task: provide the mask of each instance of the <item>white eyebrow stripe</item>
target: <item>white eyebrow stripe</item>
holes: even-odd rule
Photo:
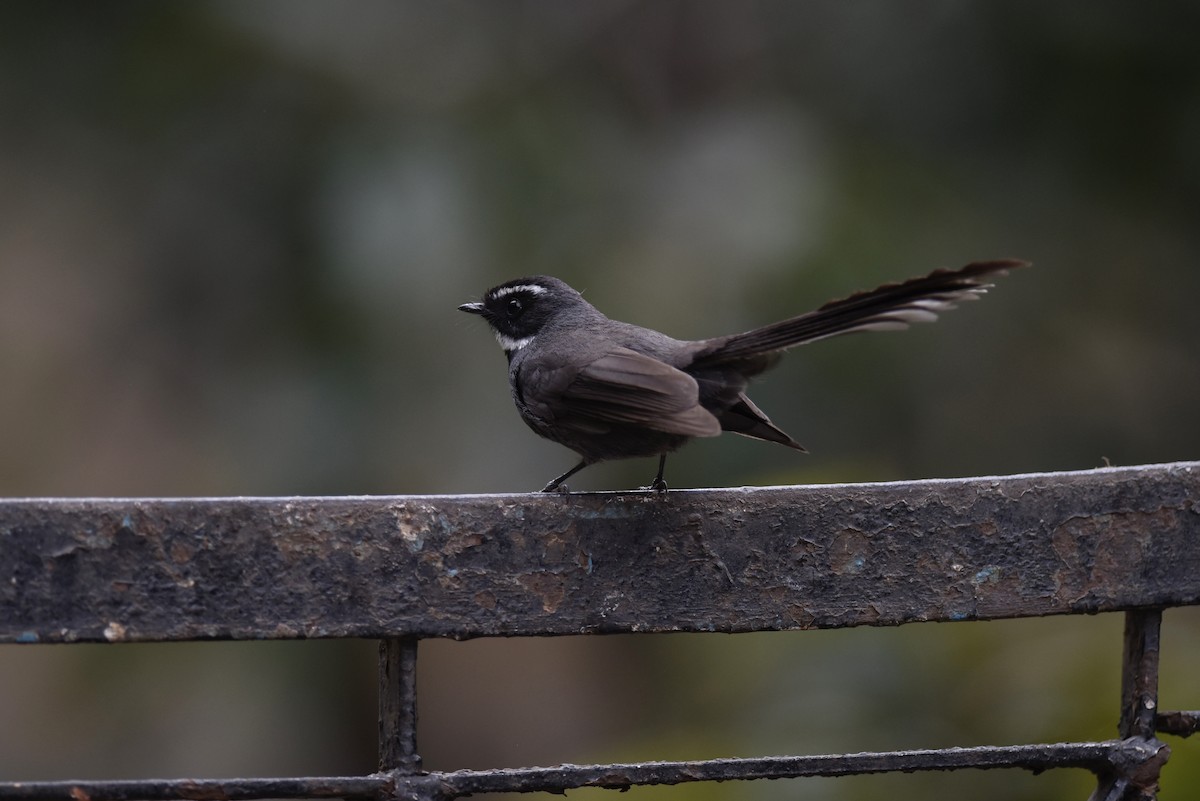
[[[503,287],[496,290],[492,293],[492,297],[498,299],[511,294],[525,292],[535,295],[545,294],[548,290],[544,287],[534,284],[527,285],[518,285]]]
[[[527,346],[534,340],[534,336],[530,336],[518,339],[510,337],[499,332],[495,332],[495,336],[504,351],[509,352],[515,352]]]

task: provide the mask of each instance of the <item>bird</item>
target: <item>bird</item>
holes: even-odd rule
[[[955,270],[943,269],[825,303],[814,311],[741,333],[699,340],[679,340],[655,330],[608,318],[561,279],[543,275],[519,278],[491,287],[480,300],[459,305],[458,310],[484,318],[507,357],[511,394],[521,418],[535,433],[577,452],[581,461],[545,485],[542,492],[570,492],[564,482],[583,468],[607,460],[659,456],[658,474],[646,489],[666,493],[665,457],[695,437],[713,437],[727,431],[805,452],[806,448],[777,426],[746,394],[751,379],[775,365],[789,348],[852,332],[901,330],[913,323],[930,322],[962,301],[977,299],[993,285],[989,281],[1029,264],[1016,258],[973,262]]]

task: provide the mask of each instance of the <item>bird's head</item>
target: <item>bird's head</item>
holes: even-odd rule
[[[488,322],[501,346],[510,356],[532,342],[547,324],[560,322],[574,310],[584,319],[596,312],[579,293],[560,280],[549,276],[536,276],[512,280],[487,290],[481,301],[461,304],[458,310],[482,316]]]

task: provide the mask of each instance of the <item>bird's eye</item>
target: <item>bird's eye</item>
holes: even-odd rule
[[[513,298],[508,301],[507,307],[509,314],[514,317],[520,314],[523,310],[524,306],[521,300]]]

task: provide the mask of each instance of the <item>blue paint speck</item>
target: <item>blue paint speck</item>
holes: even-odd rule
[[[847,560],[843,565],[842,570],[847,573],[854,574],[860,573],[864,568],[866,564],[865,556],[857,555],[852,558]]]
[[[27,631],[19,634],[16,639],[16,643],[35,643],[39,642],[40,638],[37,632]]]
[[[999,568],[992,566],[987,566],[976,573],[973,580],[977,584],[991,581],[993,582],[999,579]]]

